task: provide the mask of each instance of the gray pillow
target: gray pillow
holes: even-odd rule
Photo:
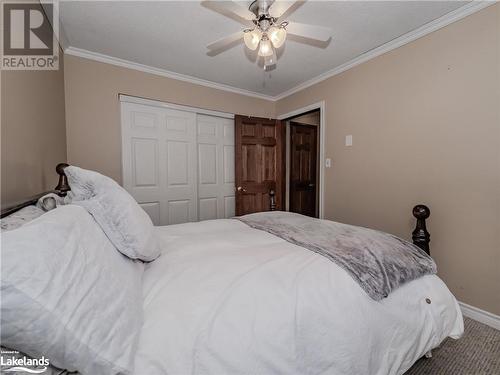
[[[71,188],[66,200],[85,208],[94,218],[117,249],[122,253],[132,259],[139,259],[145,261],[152,261],[160,255],[160,250],[151,219],[130,194],[112,179],[94,171],[87,170],[74,166],[69,166],[64,170]]]

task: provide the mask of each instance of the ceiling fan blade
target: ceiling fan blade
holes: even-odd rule
[[[207,8],[220,14],[224,15],[245,25],[253,26],[252,20],[256,17],[253,13],[241,6],[232,1],[224,1],[202,0],[201,5]]]
[[[207,49],[214,51],[217,50],[223,50],[227,49],[225,47],[233,46],[232,45],[236,42],[243,38],[243,33],[244,32],[240,31],[217,40],[207,45]]]
[[[331,29],[327,27],[298,23],[294,22],[290,22],[286,28],[287,33],[293,35],[310,39],[317,40],[324,42],[328,41],[331,37],[332,33]]]
[[[283,20],[294,12],[308,0],[288,1],[276,0],[271,6],[269,10],[270,15],[275,18],[279,18]]]

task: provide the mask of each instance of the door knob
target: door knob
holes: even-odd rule
[[[315,185],[314,183],[311,183],[307,186],[312,187],[316,186]]]
[[[247,190],[242,187],[243,186],[238,186],[237,189],[238,192],[246,192]]]

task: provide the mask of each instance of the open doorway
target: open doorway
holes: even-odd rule
[[[299,213],[307,216],[316,217],[320,217],[320,136],[321,116],[320,109],[316,109],[285,119],[286,133],[286,185],[285,202],[287,211]]]

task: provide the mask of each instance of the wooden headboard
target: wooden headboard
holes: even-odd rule
[[[426,220],[430,215],[430,210],[427,206],[420,204],[414,207],[412,211],[413,216],[417,219],[415,228],[412,233],[412,240],[414,244],[422,249],[428,254],[430,254],[429,244],[430,242],[430,235],[426,227]],[[56,171],[59,176],[59,181],[54,190],[42,193],[23,202],[1,210],[1,218],[9,215],[21,209],[30,205],[36,204],[39,198],[48,193],[55,193],[62,197],[66,196],[70,189],[64,169],[70,165],[65,163],[61,163],[56,166]],[[270,210],[273,211],[276,209],[275,194],[274,190],[271,190],[269,194],[270,198]]]
[[[59,181],[56,187],[52,190],[40,193],[34,196],[30,197],[23,201],[7,207],[1,210],[0,218],[3,218],[12,214],[18,211],[23,208],[31,205],[35,205],[40,198],[45,195],[49,193],[54,193],[62,197],[66,196],[68,191],[70,190],[64,170],[65,167],[70,166],[65,163],[59,163],[56,167],[56,171],[59,176]]]

